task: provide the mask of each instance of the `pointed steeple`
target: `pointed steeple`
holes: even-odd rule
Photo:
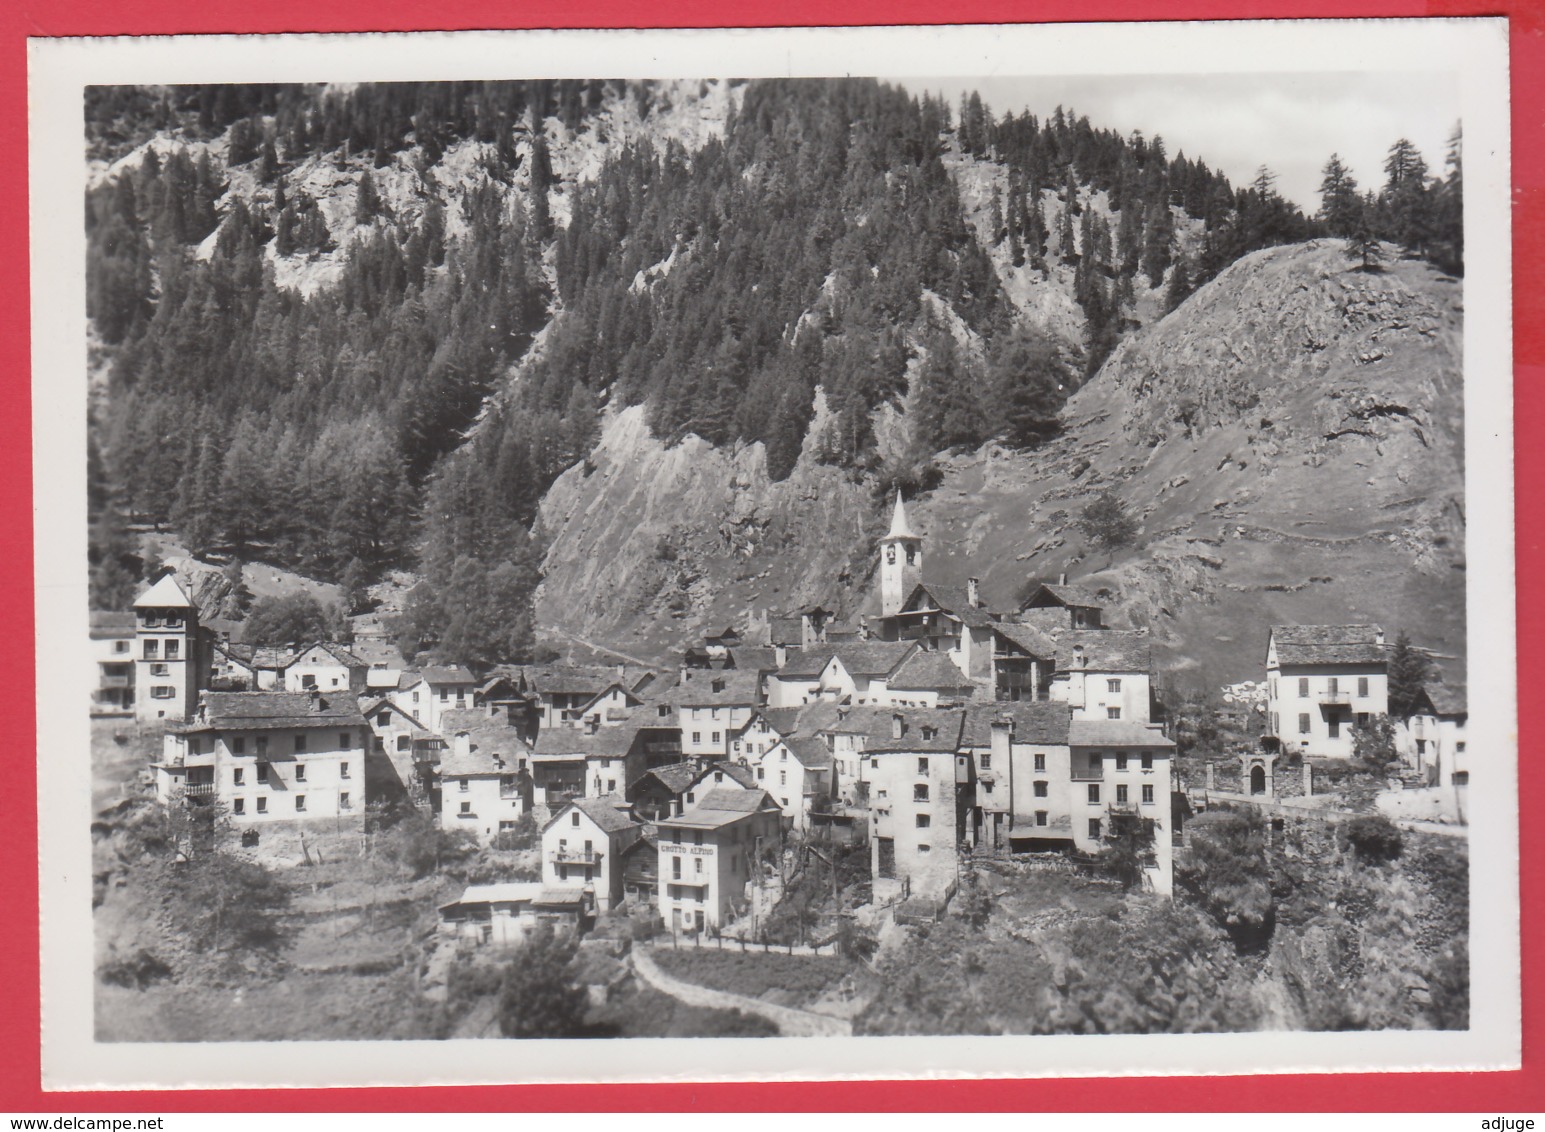
[[[886,539],[915,539],[920,538],[909,526],[903,502],[900,488],[898,487],[891,526]]]

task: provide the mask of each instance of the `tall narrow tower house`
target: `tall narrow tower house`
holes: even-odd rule
[[[136,717],[142,721],[185,720],[193,716],[198,697],[205,684],[198,609],[170,572],[151,585],[134,603],[136,622],[135,661]]]

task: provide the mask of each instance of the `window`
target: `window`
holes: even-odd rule
[[[1087,788],[1087,796],[1089,804],[1098,804],[1100,801],[1100,788],[1099,784],[1089,784]]]
[[[351,809],[351,801],[349,792],[340,792],[338,799],[339,808],[343,810],[347,810]]]
[[[993,791],[993,784],[990,780],[983,783],[983,792],[990,795]]]
[[[756,777],[759,781],[765,779],[765,768],[759,766],[756,771]]]
[[[157,662],[150,665],[150,675],[164,677],[170,675],[170,669],[169,665],[163,662]]]
[[[315,674],[303,674],[300,681],[302,690],[313,691],[317,689],[316,678]]]
[[[306,799],[305,795],[295,795],[295,809],[297,813],[306,812]]]
[[[1276,677],[1271,677],[1269,684],[1269,697],[1274,700],[1278,697],[1278,685]]]
[[[1142,793],[1141,797],[1144,804],[1154,804],[1154,788],[1152,784],[1144,784],[1142,787]]]
[[[1087,765],[1089,772],[1098,773],[1102,771],[1103,757],[1099,752],[1091,753],[1087,756]]]
[[[871,758],[870,763],[870,769],[877,770],[879,765],[877,758]]]
[[[694,872],[697,876],[701,876],[703,872],[703,859],[697,856],[694,860]]]
[[[981,770],[991,770],[991,756],[990,752],[983,752],[980,756],[979,762]]]
[[[703,832],[700,830],[694,830],[694,845],[702,846],[703,842]]]
[[[1337,677],[1329,677],[1327,680],[1327,693],[1334,698],[1339,692],[1339,682]]]
[[[780,761],[787,761],[788,755],[787,749],[780,752]]]
[[[349,748],[352,744],[352,732],[339,732],[339,747],[343,749]]]
[[[694,731],[692,734],[692,743],[695,745],[701,743],[701,732]]]
[[[295,767],[295,782],[306,782],[306,768],[305,764],[297,763]]]
[[[151,698],[162,699],[168,699],[173,698],[175,691],[174,687],[162,685],[163,686],[151,686]]]
[[[143,655],[145,659],[155,659],[159,658],[159,641],[152,639],[145,641]]]
[[[470,801],[464,801],[460,803],[459,812],[464,815],[470,815],[471,811]]]
[[[1299,713],[1298,718],[1298,730],[1300,734],[1308,734],[1310,731],[1310,717],[1309,713]]]
[[[917,774],[924,775],[928,774],[929,769],[928,764],[928,759],[925,757],[918,757]]]
[[[259,814],[263,814],[267,812],[267,805],[268,799],[265,797],[259,797],[257,800],[257,811]]]
[[[695,792],[689,791],[686,795],[686,803],[690,805],[695,803]]]
[[[1035,772],[1044,773],[1046,769],[1046,759],[1044,753],[1038,753],[1034,755],[1034,763],[1033,768]]]
[[[1101,823],[1099,819],[1090,819],[1088,823],[1088,835],[1091,840],[1099,840],[1101,837]]]
[[[721,734],[718,730],[711,733],[711,742],[716,745],[720,743],[721,739]]]
[[[923,843],[920,843],[917,848],[917,852],[920,854],[927,854],[931,852],[931,845]]]
[[[1107,679],[1107,688],[1109,693],[1119,693],[1121,689],[1121,682],[1119,678]]]
[[[293,748],[295,752],[303,752],[307,750],[307,736],[304,734],[298,734],[294,736]]]
[[[1153,757],[1150,755],[1145,755],[1141,757],[1141,770],[1149,771],[1153,769]]]
[[[1128,756],[1124,754],[1117,754],[1115,761],[1115,769],[1118,771],[1123,771],[1128,769]]]
[[[245,744],[245,737],[232,737],[229,742],[231,753],[238,755],[245,754],[246,747]]]
[[[439,690],[439,700],[443,703],[448,702],[449,698],[449,689],[445,687],[441,687]]]
[[[460,778],[458,781],[459,792],[469,792],[469,780],[466,778]]]
[[[931,815],[924,813],[920,813],[916,815],[916,828],[928,828],[931,823]]]
[[[1111,720],[1119,720],[1121,717],[1121,707],[1107,707],[1107,718]]]
[[[1367,677],[1357,677],[1357,696],[1366,698],[1369,694],[1369,681]]]
[[[680,880],[682,876],[682,871],[681,867],[682,861],[679,856],[672,857],[672,879]]]
[[[914,785],[913,801],[929,801],[929,788],[927,784],[918,784]]]
[[[1307,698],[1309,695],[1309,678],[1299,678],[1298,685],[1298,692],[1299,698]]]
[[[1116,796],[1115,800],[1118,805],[1124,805],[1128,803],[1128,787],[1124,784],[1120,784],[1116,786]]]
[[[244,799],[240,797],[235,797],[232,801],[232,813],[238,815],[244,814]]]
[[[268,740],[267,736],[260,736],[256,738],[256,752],[259,757],[265,756],[268,748]]]
[[[130,651],[130,642],[126,640],[119,640],[114,642],[114,647],[113,651],[116,653],[126,653]]]
[[[1034,796],[1043,798],[1048,796],[1048,783],[1045,781],[1036,781],[1033,785],[1033,790]]]
[[[244,770],[241,768],[236,768],[233,772],[233,784],[238,786],[243,785],[244,777]]]
[[[381,711],[377,716],[376,721],[378,726],[384,727],[390,725],[390,713],[387,711]]]
[[[175,659],[179,658],[180,652],[180,642],[176,640],[167,640],[165,643],[165,656],[169,659]]]
[[[268,764],[259,762],[256,766],[256,779],[258,783],[267,783],[269,768]]]

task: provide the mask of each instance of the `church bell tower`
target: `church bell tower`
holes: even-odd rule
[[[898,487],[890,530],[880,542],[880,573],[882,617],[892,617],[898,613],[913,587],[921,580],[922,566],[922,539],[909,526],[901,494]]]

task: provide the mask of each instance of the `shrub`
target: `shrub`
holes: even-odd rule
[[[156,982],[171,977],[172,972],[169,965],[142,947],[132,955],[109,960],[102,965],[99,971],[99,978],[106,984],[142,990]]]
[[[515,1038],[579,1037],[583,1027],[588,993],[573,981],[570,965],[578,948],[574,941],[558,935],[549,923],[538,926],[517,950],[506,970],[500,996],[499,1023],[502,1035]]]
[[[1343,841],[1354,850],[1360,860],[1370,863],[1382,863],[1399,858],[1403,848],[1403,833],[1389,819],[1380,815],[1359,816],[1345,823],[1342,829]]]

